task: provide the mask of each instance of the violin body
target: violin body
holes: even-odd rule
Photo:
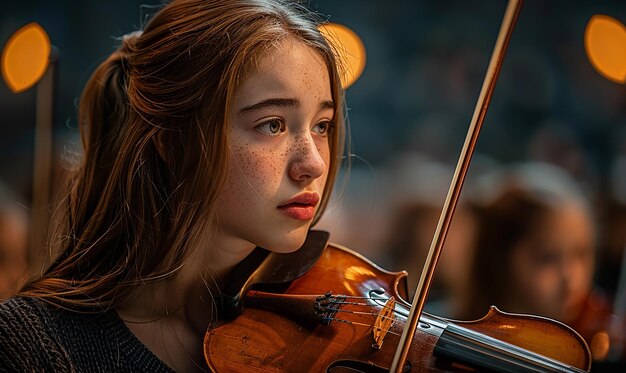
[[[207,332],[204,343],[206,362],[213,372],[339,372],[343,371],[388,372],[399,341],[410,305],[407,301],[406,272],[393,273],[383,270],[365,258],[339,245],[328,244],[313,267],[300,277],[287,284],[279,292],[263,291],[253,287],[242,299],[243,310],[238,317]],[[588,371],[591,363],[589,350],[583,339],[572,329],[560,323],[540,317],[504,314],[493,307],[483,319],[470,322],[450,321],[426,314],[422,315],[403,371],[468,371],[489,369],[508,371],[527,371],[534,366],[532,360],[544,358],[550,364],[557,361],[556,368],[536,371]]]

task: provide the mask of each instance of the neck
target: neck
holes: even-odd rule
[[[211,319],[217,316],[214,311],[214,299],[218,297],[222,282],[229,272],[254,249],[255,245],[237,238],[219,232],[213,240],[210,248],[198,246],[176,273],[172,277],[156,282],[139,285],[131,294],[128,300],[117,310],[127,322],[147,323],[152,320],[175,317],[187,322],[204,333]]]
[[[253,250],[255,246],[240,239],[232,238],[224,234],[218,234],[211,242],[211,247],[198,246],[174,275],[164,280],[137,286],[125,303],[117,308],[117,312],[137,338],[163,361],[177,370],[192,371],[203,364],[202,341],[211,322],[217,319],[214,303],[214,299],[218,296],[222,282],[231,270]]]

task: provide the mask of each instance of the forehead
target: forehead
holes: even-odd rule
[[[584,206],[577,202],[573,201],[566,201],[555,206],[543,217],[542,221],[537,224],[535,239],[545,240],[549,243],[560,243],[559,247],[562,248],[592,247],[595,232],[592,220]],[[538,245],[536,249],[541,249],[543,245]]]
[[[330,79],[327,64],[318,51],[293,38],[287,38],[269,50],[260,57],[243,80],[236,91],[235,96],[241,99],[251,94],[255,95],[261,93],[267,96],[278,95],[305,90],[316,97],[326,100],[331,100],[331,92]]]

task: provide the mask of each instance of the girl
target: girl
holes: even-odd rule
[[[39,278],[28,283],[16,297],[0,304],[0,370],[101,371],[191,371],[205,368],[201,342],[209,323],[217,317],[215,305],[226,274],[257,246],[281,253],[293,252],[303,244],[308,230],[325,209],[339,165],[344,141],[343,96],[334,53],[305,8],[282,0],[174,0],[157,13],[143,30],[123,37],[122,46],[100,65],[87,84],[82,94],[78,113],[84,154],[69,180],[68,191],[55,215],[50,244],[52,263]]]
[[[592,286],[595,263],[595,229],[589,205],[578,185],[562,169],[542,163],[529,163],[505,169],[486,177],[484,181],[488,198],[479,208],[479,221],[471,274],[474,285],[460,318],[475,319],[483,316],[491,305],[495,305],[504,311],[540,315],[561,321],[571,326],[583,336],[589,344],[595,359],[601,358],[593,340],[596,333],[603,332],[607,323],[608,301]]]

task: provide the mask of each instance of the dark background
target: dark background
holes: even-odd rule
[[[416,0],[412,1],[311,0],[309,5],[332,21],[345,24],[361,35],[367,50],[367,64],[363,75],[348,91],[354,153],[375,165],[383,164],[399,152],[410,149],[425,152],[440,160],[451,161],[458,154],[480,87],[506,2],[501,0],[467,1]],[[626,21],[626,1],[561,1],[527,0],[515,31],[477,151],[500,163],[531,158],[535,139],[544,131],[559,139],[566,152],[576,150],[579,164],[570,166],[576,177],[596,193],[607,184],[612,162],[624,145],[626,117],[626,91],[624,86],[606,80],[593,69],[584,54],[583,37],[586,24],[592,15],[602,13]],[[42,24],[61,53],[55,117],[55,146],[62,151],[68,138],[75,136],[76,125],[75,108],[82,87],[95,67],[113,51],[122,35],[138,28],[160,2],[154,1],[44,1],[24,0],[4,3],[0,26],[0,41],[3,45],[15,30],[32,21]],[[0,83],[0,177],[24,199],[29,199],[35,114],[35,89],[15,95]]]
[[[367,64],[361,77],[347,92],[354,158],[353,171],[356,175],[362,170],[383,170],[400,155],[409,152],[423,154],[434,160],[454,165],[471,118],[506,4],[505,0],[397,0],[375,1],[351,0],[311,0],[308,5],[332,21],[345,24],[361,36],[367,51]],[[585,55],[583,37],[586,24],[594,14],[606,14],[624,22],[626,18],[626,1],[527,0],[519,18],[470,172],[485,164],[505,164],[527,160],[544,160],[565,168],[580,182],[590,200],[608,199],[626,203],[626,185],[618,187],[626,175],[619,167],[619,160],[626,156],[626,87],[607,80],[595,71]],[[55,103],[55,147],[60,154],[77,142],[76,106],[81,90],[91,73],[119,44],[119,37],[140,27],[161,2],[149,0],[69,1],[22,0],[4,3],[0,19],[0,42],[4,45],[12,33],[27,23],[36,22],[43,26],[60,53],[57,93]],[[0,179],[28,206],[31,191],[35,114],[35,88],[16,95],[0,82]],[[376,179],[376,172],[365,171],[370,179]]]

